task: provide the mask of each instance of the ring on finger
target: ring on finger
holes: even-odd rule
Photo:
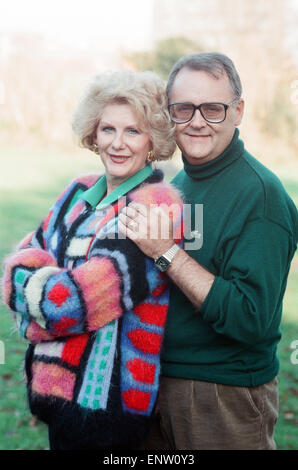
[[[138,224],[134,221],[133,220],[129,222],[128,226],[131,230],[135,231],[137,227]]]

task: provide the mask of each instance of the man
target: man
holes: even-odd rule
[[[246,151],[237,131],[244,112],[241,83],[233,62],[220,53],[186,55],[174,67],[170,75],[167,89],[171,119],[176,123],[176,141],[182,152],[184,168],[172,181],[183,192],[186,204],[192,204],[191,223],[194,224],[196,213],[203,204],[203,242],[199,249],[184,249],[175,245],[173,238],[151,239],[145,235],[150,232],[150,219],[141,205],[132,204],[121,217],[122,230],[149,256],[155,259],[157,264],[173,280],[162,360],[162,372],[159,403],[154,427],[146,445],[149,449],[275,449],[274,428],[278,414],[278,398],[277,377],[279,363],[276,352],[279,339],[283,297],[290,265],[297,243],[297,210],[277,177]],[[156,226],[160,214],[156,213],[150,218]],[[138,224],[138,233],[132,230],[132,220]],[[192,224],[194,239],[200,235]],[[165,213],[164,218],[169,225],[170,220]]]

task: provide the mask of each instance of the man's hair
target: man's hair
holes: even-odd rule
[[[174,66],[169,76],[166,90],[167,92],[168,100],[170,100],[170,95],[176,76],[183,68],[187,68],[191,70],[202,71],[206,72],[218,79],[223,73],[227,74],[232,90],[237,98],[240,98],[242,93],[242,87],[240,78],[232,60],[223,54],[215,52],[205,53],[190,54],[182,57]]]

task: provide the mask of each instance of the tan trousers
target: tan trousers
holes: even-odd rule
[[[205,382],[165,377],[161,377],[160,393],[155,416],[155,421],[149,436],[141,448],[147,450],[274,450],[276,447],[274,439],[274,427],[276,423],[278,414],[278,386],[276,378],[267,384],[255,387],[237,387]]]

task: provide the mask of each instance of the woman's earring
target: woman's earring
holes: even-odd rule
[[[148,152],[147,158],[147,162],[152,162],[156,160],[155,152],[152,150]]]
[[[100,153],[98,145],[95,143],[93,144],[92,145],[92,151],[96,153],[98,155],[100,155]]]

